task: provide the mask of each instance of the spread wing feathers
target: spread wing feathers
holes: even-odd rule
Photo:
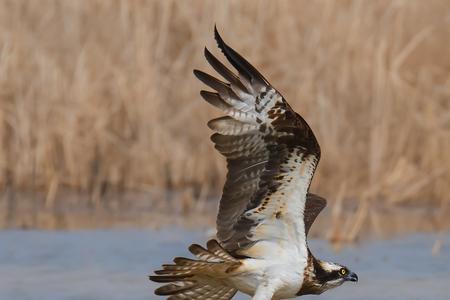
[[[226,278],[231,271],[239,267],[241,263],[229,254],[214,240],[210,240],[207,244],[207,249],[195,244],[189,247],[190,252],[196,256],[198,260],[179,257],[174,259],[174,264],[163,265],[163,269],[154,272],[158,275],[150,276],[150,280],[161,283],[168,283],[155,290],[155,295],[160,295],[171,296],[167,299],[196,299],[227,300],[232,298],[237,290],[231,287],[222,284],[222,279]]]
[[[315,194],[309,193],[308,192],[306,199],[304,214],[305,230],[306,235],[307,235],[313,223],[321,211],[326,207],[327,203],[326,199],[323,198]]]
[[[228,172],[217,219],[217,236],[222,246],[231,252],[248,247],[258,240],[272,237],[280,239],[286,232],[278,228],[287,224],[294,224],[296,230],[304,231],[303,216],[306,194],[315,169],[320,157],[320,148],[312,131],[304,119],[292,110],[284,99],[252,65],[225,43],[215,28],[215,37],[219,47],[232,66],[239,72],[236,76],[205,48],[205,56],[208,62],[227,82],[215,78],[201,71],[195,70],[194,75],[216,92],[202,91],[201,96],[209,103],[223,111],[226,116],[211,120],[207,125],[216,132],[211,138],[216,148],[227,160]],[[294,223],[275,221],[282,215],[293,218]]]

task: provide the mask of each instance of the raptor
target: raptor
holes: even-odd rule
[[[196,244],[190,245],[189,249],[196,259],[176,257],[172,264],[163,265],[161,270],[157,270],[150,280],[165,284],[155,290],[155,294],[169,296],[169,299],[210,299],[227,300],[232,298],[237,291],[250,295],[256,300],[285,299],[308,294],[320,294],[347,281],[358,281],[357,275],[344,266],[316,258],[308,247],[307,236],[313,222],[326,205],[326,199],[309,192],[310,184],[321,155],[320,147],[313,132],[305,120],[293,110],[280,93],[244,58],[224,42],[215,27],[215,38],[220,49],[226,58],[236,70],[237,75],[222,63],[205,48],[205,57],[214,70],[223,77],[223,81],[198,70],[194,71],[195,76],[214,91],[201,91],[201,95],[207,102],[221,110],[225,116],[209,121],[208,126],[215,132],[211,137],[216,149],[226,158],[228,171],[218,212],[216,238],[207,242],[206,248]]]

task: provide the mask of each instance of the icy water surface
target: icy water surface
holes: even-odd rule
[[[167,230],[157,231],[97,231],[71,232],[56,231],[51,232],[29,231],[0,231],[0,300],[26,300],[30,299],[63,300],[103,299],[107,300],[130,299],[159,299],[152,294],[156,285],[148,281],[147,276],[162,263],[167,263],[175,256],[185,256],[191,241],[204,244],[208,238],[204,233],[197,231]],[[331,260],[347,265],[358,274],[360,280],[357,284],[347,283],[337,289],[327,292],[320,296],[307,296],[299,299],[343,299],[347,300],[356,299],[450,299],[450,235],[444,236],[444,244],[439,255],[432,256],[430,251],[436,236],[423,234],[410,236],[395,240],[366,242],[361,245],[349,247],[339,252],[333,252],[325,241],[311,240],[310,246],[317,257]],[[246,296],[239,295],[234,299],[250,299]]]

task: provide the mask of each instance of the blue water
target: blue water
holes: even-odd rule
[[[142,230],[124,231],[76,231],[72,232],[56,231],[49,232],[37,231],[0,231],[0,300],[27,300],[31,299],[64,300],[103,299],[107,300],[130,299],[159,299],[152,294],[156,284],[148,281],[147,276],[162,263],[170,262],[174,256],[186,256],[188,246],[193,242],[204,244],[208,238],[203,231],[164,230],[160,231],[146,231]],[[307,296],[300,299],[367,299],[450,299],[450,235],[444,236],[444,243],[439,255],[431,256],[431,248],[436,238],[434,235],[417,234],[394,240],[365,242],[361,245],[348,247],[339,252],[334,252],[325,241],[315,240],[310,241],[310,246],[317,257],[344,264],[357,273],[360,279],[358,283],[347,283],[336,289],[325,293],[320,296]],[[238,295],[235,299],[250,299],[244,295]]]

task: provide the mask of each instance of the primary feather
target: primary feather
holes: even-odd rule
[[[266,237],[284,239],[287,233],[272,217],[282,215],[294,222],[302,223],[307,191],[315,169],[320,157],[320,148],[314,135],[306,122],[296,113],[291,108],[279,92],[249,63],[240,55],[225,43],[215,29],[216,41],[227,59],[238,72],[237,76],[205,48],[205,56],[213,68],[228,82],[224,82],[196,69],[193,74],[216,92],[202,91],[201,95],[209,103],[223,111],[226,116],[211,120],[207,125],[216,132],[211,138],[219,152],[226,157],[228,169],[227,179],[224,187],[217,220],[217,237],[225,249],[242,253],[245,248]],[[290,214],[295,206],[297,215]],[[299,228],[305,226],[299,223]]]
[[[231,299],[237,290],[253,296],[255,300],[285,299],[305,294],[317,294],[343,283],[337,268],[341,266],[316,260],[309,250],[306,239],[311,226],[318,215],[326,205],[326,200],[309,192],[310,184],[320,158],[320,147],[312,131],[304,119],[292,109],[283,97],[247,60],[226,44],[215,28],[215,36],[218,46],[232,66],[238,71],[236,75],[205,48],[205,56],[212,68],[224,78],[218,79],[202,71],[194,70],[195,76],[214,91],[201,91],[202,98],[223,112],[223,116],[209,121],[208,126],[215,132],[211,137],[216,149],[226,158],[228,171],[217,216],[217,240],[208,241],[206,249],[194,243],[189,249],[196,259],[174,258],[174,264],[164,265],[150,280],[167,283],[154,292],[160,295],[170,295],[169,299],[213,299],[226,300]],[[357,281],[357,274],[350,273],[348,280]]]

